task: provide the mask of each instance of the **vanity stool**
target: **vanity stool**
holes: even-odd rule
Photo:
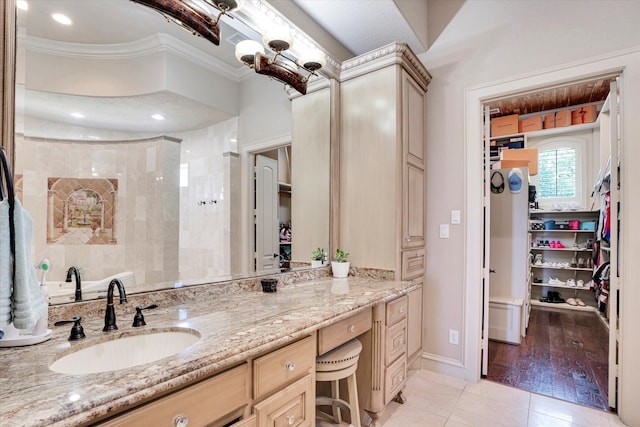
[[[316,415],[318,419],[327,420],[333,423],[341,424],[341,409],[349,411],[351,416],[351,424],[356,427],[360,427],[360,410],[358,402],[358,392],[356,384],[356,372],[359,356],[362,349],[362,345],[358,339],[353,339],[324,354],[317,357],[316,362],[316,382],[324,381],[331,382],[331,397],[325,396],[318,396],[316,399],[316,406],[331,406],[333,414],[331,415],[317,408]],[[346,379],[347,383],[349,402],[340,399],[339,382],[342,379]]]

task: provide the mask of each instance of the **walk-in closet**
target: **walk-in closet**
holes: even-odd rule
[[[530,391],[607,411],[615,411],[616,405],[618,332],[619,327],[618,292],[619,285],[618,263],[620,219],[619,181],[621,140],[619,116],[621,76],[614,73],[610,75],[596,76],[484,102],[485,137],[484,141],[485,213],[485,259],[490,273],[484,284],[488,298],[484,334],[488,335],[488,345],[483,354],[483,374],[487,379]]]

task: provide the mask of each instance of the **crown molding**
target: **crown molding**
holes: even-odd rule
[[[157,53],[163,53],[167,52],[182,58],[209,71],[236,82],[244,77],[244,67],[232,67],[212,56],[204,53],[191,45],[165,33],[160,33],[137,40],[125,43],[109,44],[91,44],[56,41],[30,36],[24,36],[19,32],[19,38],[21,42],[25,42],[26,49],[30,51],[63,57],[86,59],[134,59]]]
[[[343,62],[341,66],[340,80],[345,81],[370,72],[392,65],[401,65],[418,83],[425,91],[432,78],[431,75],[408,45],[405,43],[392,43],[377,49],[363,54]]]

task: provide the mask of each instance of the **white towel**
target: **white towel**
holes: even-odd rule
[[[11,323],[11,306],[12,284],[12,273],[10,245],[9,210],[9,203],[8,198],[4,198],[0,203],[0,327],[3,327]]]
[[[38,320],[47,314],[47,301],[40,290],[35,269],[32,260],[32,244],[33,222],[27,211],[23,208],[18,199],[15,199],[14,217],[15,233],[15,277],[13,285],[12,305],[13,313],[13,323],[17,329],[32,329]]]

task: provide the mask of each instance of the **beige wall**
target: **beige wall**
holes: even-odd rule
[[[466,340],[467,335],[477,334],[480,326],[477,315],[478,308],[468,305],[477,301],[465,301],[466,286],[479,286],[479,283],[465,283],[465,266],[471,262],[465,253],[465,222],[476,218],[469,218],[464,214],[477,215],[477,211],[470,212],[465,209],[466,201],[474,199],[481,186],[466,188],[465,141],[470,139],[465,124],[469,119],[465,114],[465,88],[486,86],[491,82],[519,79],[541,71],[615,51],[640,46],[640,34],[637,30],[638,8],[634,1],[602,2],[596,1],[582,2],[582,7],[576,8],[573,1],[558,1],[551,3],[543,1],[514,2],[488,1],[467,1],[426,54],[421,55],[421,59],[433,76],[428,95],[427,206],[427,276],[425,289],[424,340],[425,359],[430,367],[465,376],[478,361],[468,359],[467,347],[475,344]],[[640,157],[637,144],[640,128],[633,114],[640,110],[638,97],[628,96],[623,100],[628,119],[625,125],[625,167],[623,177],[625,183],[640,182],[639,171],[632,166]],[[622,371],[622,416],[631,425],[640,425],[640,410],[629,401],[639,393],[640,371],[633,362],[627,362]],[[620,305],[625,309],[623,320],[623,364],[638,346],[637,334],[624,330],[640,322],[633,303],[640,300],[639,290],[627,285]],[[640,249],[629,241],[629,237],[639,235],[638,224],[628,220],[625,231],[626,241],[623,247],[624,273],[627,278],[637,278]],[[451,209],[463,209],[463,226],[451,226],[450,239],[437,239],[439,224],[448,223]],[[629,194],[624,198],[623,213],[625,218],[637,218],[640,203],[633,195],[633,188],[628,188]],[[625,82],[625,94],[638,94],[638,67],[629,67]],[[460,330],[462,346],[448,345],[448,329]],[[589,42],[584,42],[587,32]]]

